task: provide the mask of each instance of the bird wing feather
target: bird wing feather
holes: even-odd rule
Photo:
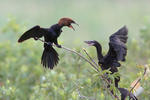
[[[40,27],[40,26],[37,25],[33,27],[27,31],[19,38],[18,42],[22,42],[28,39],[38,37],[36,38],[41,38],[43,36],[45,36],[43,35],[47,32],[46,31],[45,29]]]
[[[125,57],[127,53],[127,49],[126,44],[128,37],[127,38],[128,32],[128,28],[127,30],[126,26],[123,27],[115,33],[110,36],[109,48],[108,55],[106,56],[110,56],[114,58],[118,61],[125,61]]]

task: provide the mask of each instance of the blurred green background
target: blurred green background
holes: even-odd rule
[[[82,42],[85,40],[96,40],[100,42],[103,46],[103,50],[104,54],[107,53],[108,47],[109,36],[123,26],[126,25],[129,30],[128,49],[127,61],[123,63],[119,69],[121,76],[120,86],[125,88],[130,89],[130,85],[136,78],[140,76],[143,70],[143,65],[150,63],[150,5],[149,7],[150,1],[148,0],[80,0],[14,0],[0,0],[0,100],[84,100],[83,98],[79,98],[78,89],[80,90],[81,94],[87,96],[91,100],[112,100],[110,96],[102,89],[102,84],[101,80],[96,77],[95,73],[88,63],[81,59],[77,56],[61,49],[56,48],[60,56],[60,60],[58,65],[53,70],[43,69],[40,63],[40,59],[42,54],[43,44],[39,41],[35,41],[31,39],[21,44],[17,43],[18,38],[28,29],[35,25],[39,25],[42,27],[49,27],[54,24],[57,23],[60,18],[65,17],[69,17],[76,21],[80,26],[73,25],[76,31],[74,31],[66,27],[63,28],[63,32],[59,38],[59,43],[70,48],[72,48],[84,54],[82,48],[86,48],[92,57],[97,61],[95,49],[91,47],[86,47],[88,46]],[[141,84],[145,91],[137,97],[141,100],[150,100],[150,89],[149,85],[150,79],[146,78],[145,80],[142,80]],[[138,65],[142,65],[139,68]]]

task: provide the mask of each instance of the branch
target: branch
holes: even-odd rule
[[[83,49],[86,54],[89,58],[96,66],[101,68],[94,60],[93,58],[92,60],[92,58],[87,52],[85,49]],[[104,83],[105,87],[109,90],[109,92],[113,98],[117,98],[119,100],[119,97],[118,96],[113,94],[111,90],[107,88],[107,87]],[[108,86],[110,85],[110,81],[109,83],[108,81],[105,77],[104,74],[103,76],[102,74],[100,78],[105,81]],[[99,72],[100,72],[100,71],[99,70]]]
[[[85,99],[89,100],[91,99],[87,99],[89,98],[83,95],[82,96],[79,90],[80,89],[76,89],[78,93],[78,95],[81,99]]]
[[[74,50],[72,50],[63,46],[61,46],[62,48],[66,50],[76,54],[89,63],[96,71],[97,73],[99,71],[90,61],[81,54],[77,52]]]
[[[80,53],[79,53],[74,50],[71,49],[66,47],[67,47],[61,46],[62,49],[66,50],[78,55],[78,56],[80,56],[81,58],[84,59],[85,61],[88,62],[96,72],[100,72],[97,67],[99,67],[99,65],[96,64],[96,62],[88,55],[88,53],[86,52],[87,55],[88,55],[89,58],[92,60],[92,62],[94,62],[92,63]],[[49,43],[50,43],[38,38],[35,39],[40,40],[41,42],[48,44],[48,45],[53,45],[54,47],[55,45]],[[111,95],[115,99],[116,98],[117,100],[119,100],[119,98],[113,94],[109,88],[109,91]],[[105,77],[103,75],[101,75],[102,80],[104,80],[109,85],[109,82],[107,81],[107,79],[105,79]],[[105,86],[108,89],[107,86]],[[93,63],[95,63],[93,64]],[[97,65],[95,66],[95,65]],[[94,64],[95,64],[95,65]],[[97,67],[96,67],[97,66]]]
[[[90,56],[84,48],[83,50],[92,62],[98,67],[100,67]]]
[[[140,77],[139,78],[136,83],[131,89],[129,93],[130,95],[131,92],[141,80],[144,75],[146,74],[147,68],[145,66],[144,71],[144,72],[142,76]]]
[[[73,83],[76,85],[77,89],[76,90],[78,94],[78,95],[81,99],[85,99],[90,100],[89,98],[81,94],[79,90],[80,87],[79,86],[77,83]]]
[[[86,58],[81,54],[77,52],[74,50],[67,48],[63,46],[61,46],[61,48],[76,54],[89,63],[94,69],[95,70],[97,71],[95,72],[99,72],[99,70]],[[41,39],[37,38],[39,40],[42,42],[47,43],[45,44],[51,45],[49,43]],[[53,46],[55,46],[54,44]]]

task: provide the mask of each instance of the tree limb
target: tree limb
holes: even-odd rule
[[[97,67],[99,67],[96,62],[89,56],[88,53],[86,52],[87,55],[88,55],[88,57],[91,59],[91,61],[93,62],[92,64],[87,58],[85,58],[81,53],[79,53],[74,50],[71,49],[66,47],[67,47],[61,46],[62,49],[72,52],[72,53],[76,54],[82,58],[83,59],[87,62],[92,66],[92,68],[94,68],[94,69],[96,72],[100,72]],[[111,92],[111,90],[109,89],[109,92],[113,98],[119,100],[120,99]],[[55,46],[55,45],[51,44],[50,43],[38,38],[38,37],[37,40],[40,40],[41,42],[46,43],[46,44]],[[109,82],[105,78],[103,75],[101,75],[102,80],[104,80],[109,85]],[[107,86],[105,86],[107,90],[108,89]],[[93,63],[95,63],[93,64]],[[94,65],[94,64],[96,64]]]
[[[119,100],[119,97],[117,95],[113,94],[111,90],[110,89],[109,90],[107,86],[108,85],[109,86],[110,85],[110,81],[109,83],[108,81],[105,77],[104,75],[100,75],[102,76],[100,78],[104,81],[105,81],[107,85],[106,86],[105,84],[104,83],[105,88],[107,88],[109,92],[110,93],[112,97],[117,98],[115,99]],[[93,58],[92,60],[92,58],[85,49],[83,49],[86,54],[89,58],[96,66],[101,68],[94,60]],[[100,72],[100,71],[99,70],[99,72]]]

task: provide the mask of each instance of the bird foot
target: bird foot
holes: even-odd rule
[[[38,40],[38,38],[36,37],[34,37],[34,40]]]
[[[47,42],[48,45],[52,45],[52,43],[51,42]]]
[[[62,48],[61,45],[57,45],[59,44],[55,45],[59,48]]]

